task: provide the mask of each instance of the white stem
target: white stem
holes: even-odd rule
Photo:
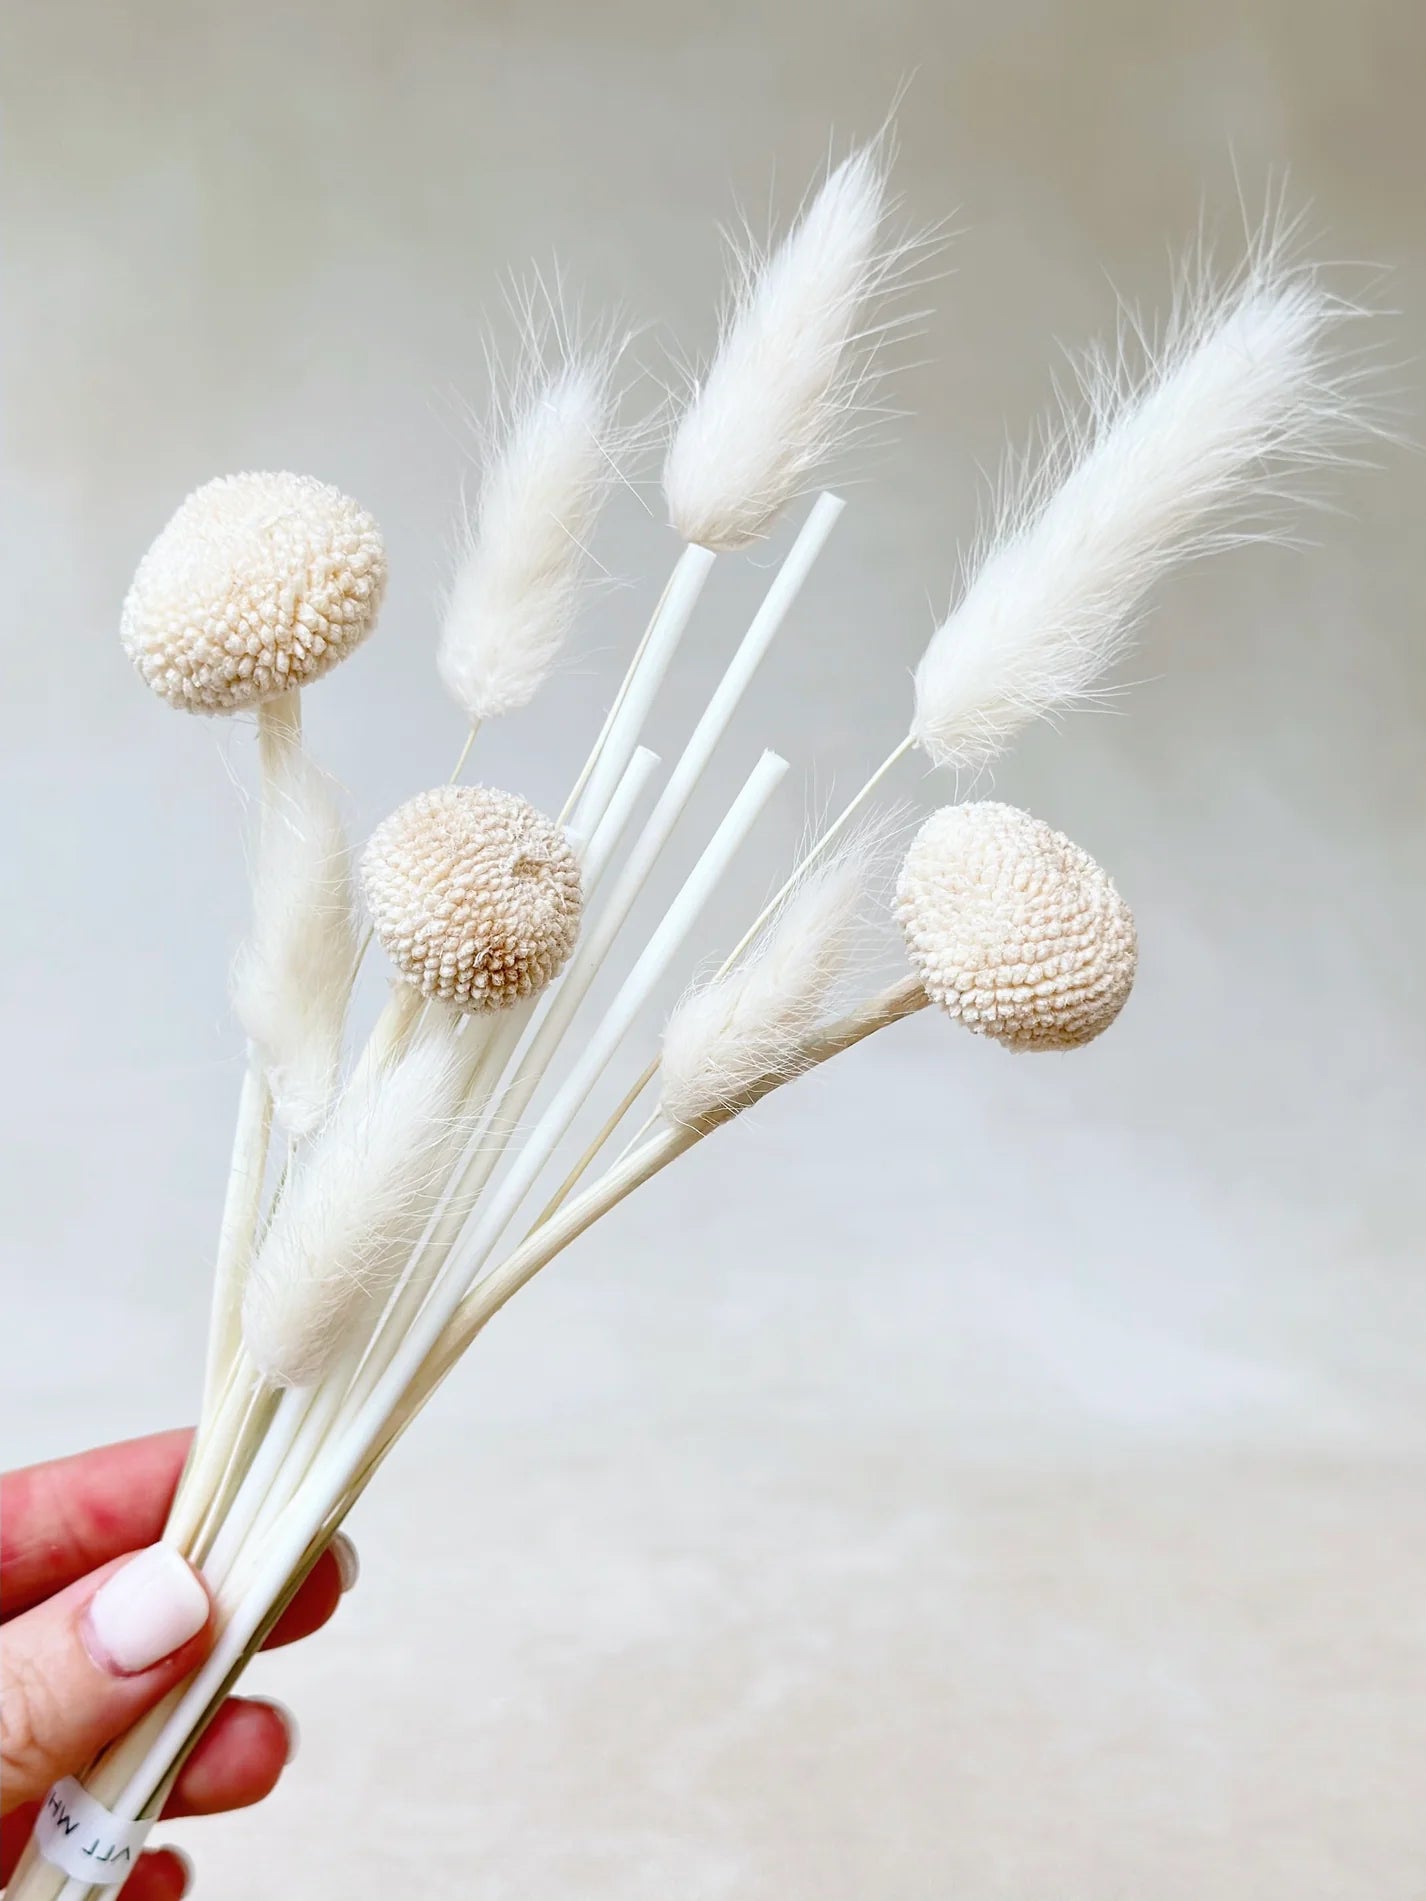
[[[805,875],[813,868],[840,836],[886,777],[913,746],[909,735],[883,760],[834,821],[823,831],[726,957],[715,973],[715,980],[727,974]]]
[[[502,1136],[494,1133],[489,1115],[474,1131],[468,1155],[457,1163],[449,1191],[429,1231],[416,1250],[401,1283],[368,1344],[344,1408],[350,1413],[382,1372],[439,1274],[499,1157]],[[597,887],[626,830],[634,808],[659,762],[657,755],[640,746],[629,763],[613,799],[581,857],[586,899]],[[528,1004],[503,1013],[504,1020],[495,1026],[469,1088],[466,1107],[477,1114],[492,1099],[534,1009]]]
[[[702,1138],[699,1130],[664,1126],[624,1156],[548,1224],[532,1233],[464,1296],[438,1349],[440,1363],[457,1356],[502,1306],[544,1266],[603,1215]]]
[[[221,1588],[239,1560],[248,1534],[260,1517],[267,1497],[299,1435],[313,1401],[313,1392],[289,1389],[282,1394],[275,1416],[269,1423],[250,1466],[225,1516],[202,1568],[212,1588]]]
[[[482,722],[476,718],[469,726],[460,752],[447,782],[453,784],[460,780]]]
[[[466,1217],[501,1159],[507,1139],[525,1113],[546,1070],[656,864],[756,668],[791,605],[842,504],[829,495],[820,499],[783,566],[791,572],[786,585],[781,570],[718,688],[689,739],[669,781],[639,835],[610,896],[596,918],[582,932],[568,966],[553,991],[541,1000],[539,1019],[508,1088],[475,1130],[452,1193],[451,1207]],[[594,828],[587,859],[602,871],[605,852],[611,851],[642,781],[632,759],[608,808]],[[353,1396],[352,1404],[359,1404],[365,1392]]]
[[[236,1665],[318,1530],[339,1501],[408,1386],[440,1338],[466,1290],[465,1278],[456,1270],[437,1285],[392,1360],[347,1428],[318,1454],[306,1483],[273,1529],[262,1554],[244,1572],[234,1608],[209,1657],[190,1682],[121,1795],[108,1804],[122,1820],[136,1817],[159,1785],[169,1765]],[[787,765],[774,755],[764,753],[637,966],[641,986],[655,980],[715,886]],[[586,1094],[618,1041],[618,1021],[634,1002],[633,971],[598,1035],[603,1055],[596,1063],[587,1049],[580,1064]],[[530,1183],[516,1197],[502,1185],[502,1202],[509,1203],[497,1235]],[[567,1106],[575,1092],[567,1085],[560,1096]],[[526,1150],[521,1150],[520,1173],[527,1173]],[[656,941],[661,948],[658,960],[649,956]],[[555,1125],[547,1115],[540,1126],[547,1131]]]
[[[926,1007],[928,999],[918,977],[908,975],[842,1017],[817,1029],[798,1044],[794,1060],[779,1065],[746,1087],[738,1097],[721,1105],[696,1126],[663,1125],[656,1114],[612,1166],[582,1193],[548,1214],[498,1266],[476,1283],[462,1299],[437,1352],[419,1380],[422,1395],[429,1391],[499,1308],[538,1271],[619,1201],[698,1141],[752,1107],[788,1081],[850,1049],[874,1033]]]
[[[258,729],[260,762],[265,772],[274,777],[290,749],[300,746],[302,737],[302,722],[300,689],[294,687],[260,705],[258,711]]]
[[[231,1161],[220,1226],[206,1359],[202,1419],[206,1426],[215,1414],[241,1339],[241,1310],[244,1287],[260,1216],[272,1117],[272,1101],[261,1067],[250,1057],[241,1088]]]
[[[430,1240],[434,1273],[423,1276],[435,1290],[473,1210],[504,1156],[509,1137],[518,1126],[640,892],[683,806],[666,809],[664,800],[640,834],[611,899],[578,943],[569,966],[549,998],[509,1085],[477,1126]],[[398,1349],[414,1315],[409,1300],[400,1315],[402,1325],[383,1328],[352,1388],[342,1413],[342,1431],[359,1411]],[[613,825],[620,832],[638,789],[629,783],[636,764],[632,763],[590,847],[590,859],[596,858],[604,832]]]
[[[301,1483],[340,1408],[344,1389],[340,1377],[334,1377],[295,1397],[289,1388],[282,1400],[293,1399],[293,1410],[284,1417],[281,1410],[270,1431],[282,1426],[278,1462],[269,1473],[237,1542],[223,1551],[224,1569],[203,1567],[210,1584],[221,1584],[237,1573],[249,1546],[260,1545]],[[215,1544],[214,1559],[219,1555]]]
[[[703,1138],[747,1110],[795,1076],[823,1064],[879,1031],[926,1007],[928,999],[917,977],[907,976],[807,1037],[799,1046],[795,1063],[778,1065],[695,1127],[663,1125],[642,1137],[594,1182],[528,1235],[463,1297],[445,1333],[407,1392],[395,1424],[404,1427],[489,1320],[516,1291],[622,1199]]]
[[[844,504],[838,497],[825,493],[818,498],[692,734],[637,841],[604,909],[580,937],[570,964],[548,1003],[507,1093],[473,1136],[468,1162],[454,1193],[468,1213],[499,1161],[505,1141],[526,1110],[554,1054],[671,835],[755,673],[797,597]],[[613,806],[595,831],[589,852],[594,857]],[[614,804],[625,796],[626,771]]]
[[[634,752],[611,799],[587,844],[580,852],[583,896],[586,905],[600,883],[626,830],[634,809],[660,762],[660,755],[641,745]]]
[[[655,809],[654,824],[667,812],[680,813],[797,598],[844,505],[842,498],[823,492],[816,501],[699,720]],[[584,800],[590,800],[595,782],[593,778]]]
[[[272,1099],[266,1080],[251,1051],[239,1101],[228,1181],[220,1225],[200,1419],[206,1426],[214,1415],[240,1340],[240,1310],[260,1215],[272,1118]],[[289,751],[301,745],[301,692],[294,688],[258,708],[259,792],[259,830],[264,832],[273,822],[274,789]],[[264,856],[260,840],[256,862],[261,866]]]
[[[641,665],[651,637],[662,613],[673,579],[671,575],[663,590],[625,671],[618,690],[607,711],[593,745],[567,797],[560,816],[560,824],[566,824],[582,797],[587,784],[615,722],[619,717],[631,683]]]
[[[537,1065],[540,1073],[605,958],[673,831],[756,670],[797,595],[843,504],[835,496],[823,495],[817,503],[689,739],[633,849],[605,909],[582,936],[567,971],[552,998],[521,1069],[522,1076]],[[517,1119],[528,1101],[528,1093],[513,1113]]]
[[[708,577],[715,554],[692,543],[683,549],[670,581],[592,757],[583,790],[576,802],[571,823],[587,836],[593,832],[612,797],[639,740],[653,702]]]
[[[908,735],[892,750],[802,858],[788,878],[760,912],[714,974],[713,982],[727,974],[806,873],[811,870],[846,829],[892,770],[911,749],[914,743]],[[548,1217],[577,1185],[657,1073],[658,1064],[655,1058],[641,1072],[557,1191],[543,1218]],[[629,1147],[642,1140],[655,1117],[651,1116],[633,1137]]]
[[[470,1282],[556,1149],[623,1039],[669,966],[767,801],[788,770],[787,762],[774,753],[765,752],[601,1019],[515,1157],[471,1235],[464,1237],[456,1255],[453,1278]]]

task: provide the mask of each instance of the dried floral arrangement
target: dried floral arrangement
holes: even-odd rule
[[[649,711],[719,556],[755,546],[859,426],[926,239],[891,239],[884,141],[833,168],[779,246],[740,265],[715,353],[672,424],[661,482],[681,552],[560,814],[464,777],[478,727],[530,702],[557,661],[583,595],[588,540],[619,471],[617,352],[548,336],[516,373],[492,437],[439,640],[439,675],[470,725],[455,772],[394,811],[353,860],[334,788],[303,746],[299,698],[373,631],[387,575],[381,534],[369,513],[329,485],[297,474],[245,474],[213,481],[186,500],[143,558],[122,611],[121,639],[143,680],[171,706],[211,715],[256,714],[260,785],[250,933],[233,970],[232,1002],[250,1048],[220,1226],[200,1428],[165,1536],[206,1573],[219,1609],[211,1658],[72,1787],[121,1881],[187,1752],[390,1448],[455,1362],[511,1296],[623,1198],[770,1092],[927,1006],[1015,1051],[1075,1049],[1111,1026],[1135,980],[1135,922],[1108,875],[1073,842],[1025,812],[987,800],[945,803],[919,826],[894,882],[906,974],[868,996],[854,944],[888,834],[868,818],[891,770],[912,751],[969,784],[1028,725],[1085,699],[1129,638],[1147,592],[1173,562],[1280,529],[1285,498],[1362,423],[1359,369],[1343,338],[1354,311],[1267,238],[1226,284],[1197,268],[1158,336],[1125,324],[1111,349],[1089,355],[1042,444],[1009,469],[950,611],[919,661],[905,737],[818,837],[713,976],[688,990],[655,1040],[645,1006],[680,961],[706,903],[788,766],[770,751],[755,763],[652,933],[632,942],[627,920],[843,507],[830,493],[816,498],[726,671],[669,770],[641,742]],[[19,1901],[70,1901],[101,1892],[43,1821],[9,1892]],[[395,970],[387,999],[361,1045],[349,1054],[353,980],[373,941]],[[602,1081],[631,1070],[628,1089],[593,1141],[571,1154],[570,1129]],[[616,1149],[614,1139],[647,1091],[653,1110]],[[613,973],[613,997],[594,1008],[590,986]]]

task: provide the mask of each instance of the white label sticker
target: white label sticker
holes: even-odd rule
[[[68,1875],[98,1886],[120,1885],[133,1869],[151,1826],[149,1821],[127,1822],[117,1819],[75,1779],[67,1776],[55,1784],[46,1795],[33,1831],[42,1857]]]

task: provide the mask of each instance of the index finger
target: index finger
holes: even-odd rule
[[[115,1557],[159,1540],[193,1434],[181,1429],[124,1442],[18,1470],[0,1478],[0,1615],[14,1616]]]

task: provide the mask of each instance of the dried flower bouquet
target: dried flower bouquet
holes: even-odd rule
[[[1135,978],[1135,924],[1111,880],[1087,854],[1041,821],[998,802],[949,803],[930,815],[903,856],[894,892],[907,973],[869,996],[854,946],[879,851],[874,794],[909,751],[973,780],[1026,725],[1085,698],[1129,637],[1146,592],[1172,562],[1274,529],[1298,473],[1330,455],[1361,415],[1342,328],[1355,313],[1264,240],[1227,285],[1198,271],[1159,338],[1126,330],[1108,352],[1090,356],[1042,447],[1010,470],[952,610],[921,658],[906,736],[820,836],[717,972],[683,996],[646,1065],[637,1037],[651,995],[679,963],[702,909],[788,767],[770,751],[755,763],[652,934],[631,942],[626,922],[843,506],[828,493],[815,500],[734,657],[670,770],[640,743],[647,716],[719,554],[753,546],[863,422],[900,292],[925,254],[924,241],[889,240],[884,147],[873,144],[832,170],[778,249],[742,263],[716,352],[675,421],[662,473],[668,514],[684,546],[561,814],[547,818],[517,794],[464,781],[478,726],[529,702],[556,661],[582,597],[587,542],[618,471],[617,352],[549,338],[519,371],[493,437],[440,638],[439,673],[471,727],[451,780],[414,796],[378,828],[359,860],[360,910],[338,800],[301,740],[300,694],[362,643],[375,624],[387,573],[380,531],[362,507],[319,480],[253,473],[213,481],[186,500],[143,559],[123,609],[121,637],[142,678],[171,705],[212,715],[256,711],[261,789],[250,935],[235,965],[232,1001],[250,1048],[220,1229],[201,1426],[166,1536],[206,1573],[218,1603],[218,1641],[207,1664],[86,1772],[82,1798],[121,1881],[188,1750],[396,1438],[504,1301],[625,1196],[772,1090],[927,1005],[1013,1050],[1075,1049],[1112,1024]],[[43,1823],[10,1891],[17,1901],[72,1901],[101,1891]],[[359,1049],[347,1056],[352,982],[373,937],[395,970],[388,999]],[[619,1065],[639,1071],[594,1141],[570,1153],[575,1118]],[[611,1140],[651,1084],[655,1108],[610,1161]],[[612,1000],[590,1007],[595,976],[614,971]]]

